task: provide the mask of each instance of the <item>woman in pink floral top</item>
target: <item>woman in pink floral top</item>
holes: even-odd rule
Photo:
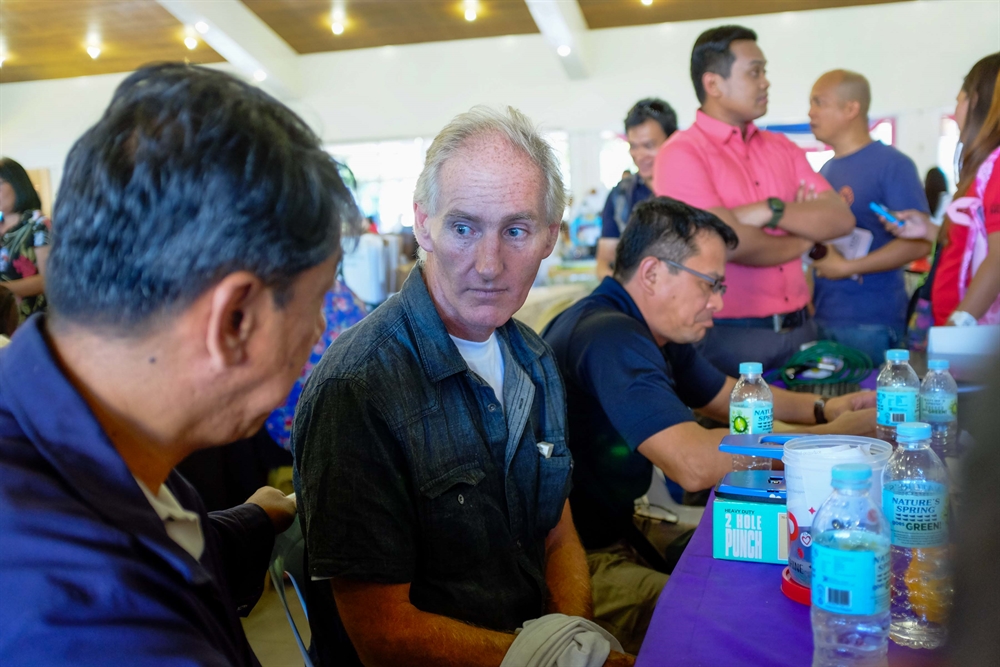
[[[31,314],[45,309],[44,284],[43,274],[49,250],[50,236],[50,221],[40,212],[41,202],[23,167],[10,158],[0,158],[0,253],[0,283],[19,299],[19,313],[21,322]]]

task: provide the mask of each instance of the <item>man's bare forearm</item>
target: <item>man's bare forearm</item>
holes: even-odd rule
[[[335,578],[332,584],[339,613],[350,638],[363,663],[368,667],[498,667],[515,639],[514,635],[475,627],[450,618],[421,611],[408,601],[409,586],[384,586]]]
[[[825,193],[816,199],[800,202],[790,202],[786,204],[784,213],[777,227],[797,236],[816,242],[828,241],[849,234],[855,226],[855,219],[846,203],[834,193]]]
[[[929,254],[931,243],[921,240],[895,239],[877,250],[863,257],[850,261],[853,272],[860,275],[888,271],[903,267],[913,261]]]
[[[558,613],[592,619],[592,601],[589,570],[586,559],[586,555],[574,526],[568,501],[566,501],[560,521],[550,533],[546,541],[546,579],[549,591],[548,612]]]

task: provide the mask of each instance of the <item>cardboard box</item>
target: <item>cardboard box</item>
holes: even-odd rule
[[[713,508],[713,557],[719,559],[781,564],[788,564],[788,544],[787,509],[785,504],[748,502],[716,497]]]

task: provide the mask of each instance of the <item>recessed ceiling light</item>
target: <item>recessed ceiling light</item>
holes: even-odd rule
[[[653,0],[641,0],[641,2],[644,6],[648,6],[652,5]]]
[[[467,9],[465,12],[465,19],[470,22],[475,21],[477,17],[477,12],[473,9]]]
[[[186,47],[190,50],[194,50],[198,45],[198,41],[195,37],[189,36],[184,39],[184,43]]]
[[[562,57],[567,57],[571,52],[570,46],[563,44],[565,45],[560,45],[557,49],[557,54]]]
[[[257,69],[253,74],[253,78],[258,82],[262,82],[268,77],[265,71],[261,69]]]
[[[101,53],[101,49],[96,46],[89,46],[86,50],[88,54],[92,59],[96,59]]]
[[[206,34],[209,30],[209,25],[203,21],[199,21],[194,26],[197,31],[201,34]]]
[[[338,35],[343,34],[344,30],[344,25],[339,22],[334,22],[332,25],[332,30],[333,34]]]

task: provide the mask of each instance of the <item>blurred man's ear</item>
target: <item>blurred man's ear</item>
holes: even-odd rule
[[[266,302],[272,298],[258,277],[246,271],[239,271],[226,276],[210,290],[209,298],[208,319],[206,330],[206,347],[216,370],[221,370],[244,363],[248,356],[247,346],[251,335],[260,324],[263,314],[260,309],[273,305]]]

